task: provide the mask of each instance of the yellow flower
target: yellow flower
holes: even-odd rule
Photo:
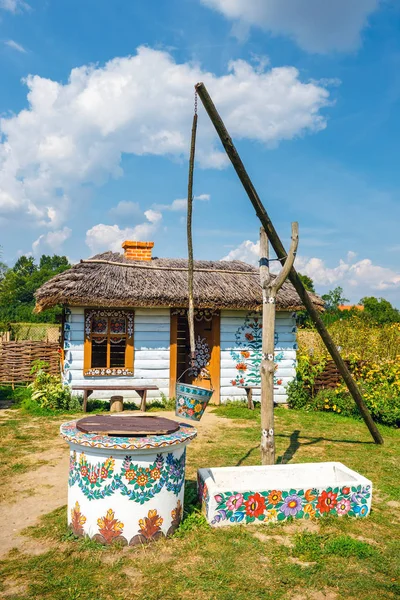
[[[304,506],[304,512],[310,515],[310,517],[314,517],[316,512],[313,508],[313,505],[310,503],[309,503]]]
[[[115,461],[112,457],[108,457],[110,458],[107,458],[104,464],[104,465],[107,470],[114,470],[115,462]]]
[[[86,463],[87,462],[85,454],[82,452],[79,459],[79,464],[82,465]]]
[[[276,521],[277,519],[277,514],[278,514],[276,509],[271,509],[266,511],[265,521]]]
[[[194,406],[194,411],[197,413],[201,411],[202,409],[202,405],[200,404],[196,404],[195,408]]]

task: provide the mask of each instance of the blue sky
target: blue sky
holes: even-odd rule
[[[400,307],[400,173],[398,165],[400,130],[400,3],[394,0],[286,0],[122,0],[38,1],[0,0],[0,241],[3,259],[11,265],[20,254],[62,253],[74,261],[108,249],[117,250],[124,239],[155,240],[155,256],[186,256],[185,206],[188,146],[193,105],[193,84],[203,79],[232,135],[256,187],[282,238],[287,242],[292,219],[300,222],[300,244],[296,268],[312,277],[320,293],[340,285],[353,303],[366,295],[384,296]],[[200,105],[194,212],[195,256],[204,259],[236,258],[256,263],[259,222]]]

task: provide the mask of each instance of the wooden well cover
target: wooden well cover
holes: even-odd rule
[[[179,430],[180,426],[177,422],[166,418],[154,416],[122,416],[100,415],[82,418],[76,424],[77,429],[82,432],[95,434],[115,436],[140,436],[170,434]]]

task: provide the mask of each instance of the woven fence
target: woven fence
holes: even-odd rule
[[[323,371],[316,377],[314,385],[314,392],[315,394],[322,389],[335,389],[339,383],[343,381],[341,376],[337,368],[335,363],[332,361],[328,361]],[[344,361],[349,369],[351,370],[352,366],[349,361]]]
[[[52,374],[56,375],[60,373],[59,343],[27,341],[8,341],[0,343],[0,383],[22,383],[34,380],[34,377],[30,372],[34,361],[38,360],[45,361],[49,366],[45,369]]]

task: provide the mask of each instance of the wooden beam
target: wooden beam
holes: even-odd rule
[[[284,247],[263,204],[262,203],[226,128],[206,88],[203,83],[198,83],[195,88],[211,121],[238,176],[248,196],[276,254],[283,264],[287,255]],[[289,272],[289,278],[308,312],[348,388],[376,444],[383,444],[383,439],[365,404],[358,387],[335,345],[308,293],[305,289],[294,267]]]

